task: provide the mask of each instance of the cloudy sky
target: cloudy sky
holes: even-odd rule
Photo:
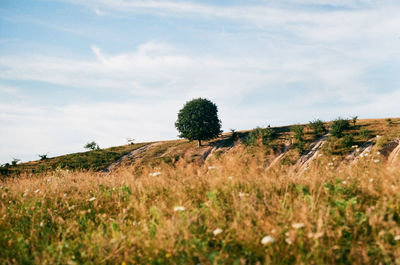
[[[315,118],[326,120],[357,115],[362,118],[400,117],[400,2],[396,0],[196,0],[189,1],[167,0],[0,0],[0,163],[10,162],[13,157],[25,161],[38,159],[38,154],[49,153],[50,157],[66,153],[83,151],[84,143],[94,140],[104,147],[125,144],[128,137],[141,141],[176,139],[178,134],[174,127],[177,113],[186,101],[198,97],[207,97],[217,104],[224,130],[239,129],[307,122]]]

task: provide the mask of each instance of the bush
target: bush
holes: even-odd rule
[[[363,139],[368,139],[370,136],[370,132],[369,130],[364,128],[365,129],[363,129],[359,132],[359,136]]]
[[[352,116],[352,120],[353,126],[355,126],[358,118],[358,116],[354,116],[353,118]]]
[[[100,150],[100,148],[98,144],[94,141],[87,143],[84,147],[85,149],[94,150]]]
[[[352,135],[345,135],[341,141],[340,143],[341,147],[345,148],[349,148],[353,146],[354,142],[354,139]]]
[[[392,119],[391,118],[388,118],[384,120],[386,121],[388,126],[392,125],[393,123]]]
[[[308,126],[313,132],[314,137],[317,138],[325,134],[326,133],[326,129],[322,120],[318,119],[317,120],[311,121],[310,122]]]
[[[298,125],[293,125],[295,126],[291,126],[290,130],[294,133],[293,137],[298,141],[302,141],[303,140],[304,132],[304,126]]]
[[[40,160],[45,160],[49,157],[46,156],[48,156],[47,152],[46,154],[41,154],[37,155],[40,157]]]
[[[260,139],[263,145],[268,147],[272,141],[276,138],[276,132],[272,129],[269,128],[265,129],[258,127],[257,127],[250,132],[248,136],[244,141],[243,143],[246,145],[256,145],[257,141]]]
[[[13,158],[13,159],[11,163],[12,166],[16,166],[21,160],[17,158]]]
[[[332,125],[331,126],[331,134],[336,137],[340,138],[344,136],[343,135],[344,131],[350,128],[349,120],[345,119],[343,119],[339,117],[338,119],[334,120]]]

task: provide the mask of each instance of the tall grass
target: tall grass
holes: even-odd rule
[[[345,164],[324,155],[307,171],[301,175],[282,164],[267,170],[265,163],[268,158],[264,151],[250,151],[240,144],[230,152],[204,165],[198,165],[182,160],[173,165],[163,164],[157,168],[145,167],[139,171],[127,166],[104,178],[96,173],[59,171],[38,176],[28,176],[2,181],[0,192],[0,264],[9,264],[216,264],[400,264],[400,174],[398,170],[387,168],[384,162],[362,158],[355,164]],[[270,240],[262,241],[268,235]]]

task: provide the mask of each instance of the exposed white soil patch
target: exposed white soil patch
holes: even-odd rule
[[[118,159],[118,160],[107,166],[102,172],[103,174],[107,174],[110,173],[116,169],[125,161],[129,159],[130,160],[137,158],[139,155],[145,152],[151,148],[161,144],[161,142],[156,143],[150,144],[149,144],[134,150]]]
[[[329,135],[329,133],[327,133],[311,145],[310,150],[305,154],[301,156],[295,165],[294,168],[299,170],[299,172],[302,172],[308,168],[311,162],[315,160],[318,156],[320,150],[325,143]]]
[[[390,165],[394,165],[397,161],[398,156],[399,158],[400,150],[400,143],[398,139],[397,141],[397,145],[390,154],[388,158],[388,164]]]
[[[267,170],[275,166],[283,157],[289,150],[290,148],[290,144],[288,143],[289,144],[285,144],[284,148],[280,154],[276,157],[275,157],[273,161],[268,165]]]
[[[360,158],[364,157],[368,157],[375,143],[376,136],[361,145],[362,146],[358,147],[354,150],[348,155],[346,156],[345,160],[350,161],[353,163],[357,163],[359,159]]]

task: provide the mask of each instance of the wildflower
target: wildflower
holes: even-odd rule
[[[329,165],[327,166],[333,166],[334,165],[333,162],[331,162],[327,164]]]
[[[169,253],[168,252],[165,256],[166,258],[170,258],[172,255]]]
[[[89,199],[89,201],[93,201],[97,199],[94,197],[93,197]]]
[[[370,178],[369,181],[370,182],[372,183],[374,180],[373,178]]]
[[[394,238],[395,241],[399,241],[400,239],[400,235],[396,235]]]
[[[274,242],[276,240],[272,237],[270,236],[266,236],[262,238],[261,243],[263,245],[267,245]]]
[[[304,227],[306,225],[303,223],[293,223],[292,226],[294,229],[299,229]]]
[[[373,160],[374,163],[379,163],[381,161],[378,159]]]
[[[174,208],[174,212],[180,211],[184,211],[185,209],[185,207],[183,206],[175,206]]]
[[[39,189],[38,189],[33,192],[36,193],[37,193],[41,190]]]
[[[233,176],[228,176],[228,179],[232,180],[233,178]]]
[[[223,230],[219,228],[218,228],[214,230],[213,233],[215,236],[223,232]]]
[[[210,170],[218,168],[214,166],[209,166],[208,169]]]
[[[239,197],[242,198],[250,195],[247,193],[239,192]]]
[[[286,238],[285,240],[287,244],[291,245],[293,243],[291,239],[290,238]]]
[[[39,227],[43,227],[44,226],[44,222],[42,220],[39,225],[41,226]]]
[[[348,183],[346,181],[342,181],[342,184],[345,185]]]
[[[152,172],[154,173],[150,173],[149,176],[154,177],[158,176],[162,174],[162,172]]]

